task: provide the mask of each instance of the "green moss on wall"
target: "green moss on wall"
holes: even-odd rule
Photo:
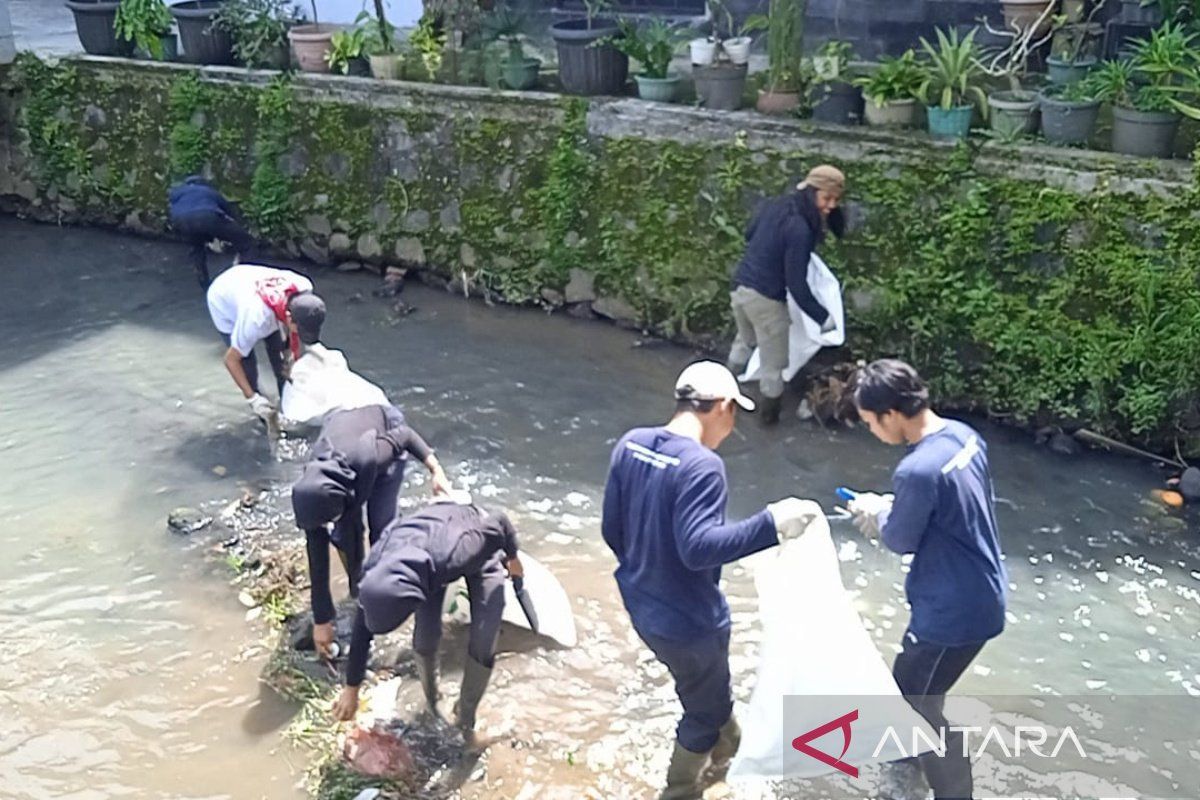
[[[304,95],[282,78],[267,85],[217,83],[194,72],[110,71],[99,81],[97,65],[48,65],[26,56],[9,78],[20,110],[21,130],[37,185],[90,209],[137,210],[159,220],[168,182],[184,174],[205,170],[246,208],[261,234],[281,244],[328,248],[341,235],[367,259],[425,258],[434,268],[516,302],[538,302],[547,289],[561,291],[576,268],[594,274],[599,293],[625,299],[647,325],[665,334],[700,335],[728,332],[728,275],[740,255],[747,216],[758,198],[782,191],[822,154],[751,149],[743,135],[701,144],[589,136],[586,100],[564,99],[559,105],[523,109],[499,98],[464,113],[461,98],[448,105],[432,94],[413,94],[400,109]],[[1161,444],[1176,436],[1180,420],[1196,417],[1200,375],[1200,198],[1194,185],[1168,196],[1131,197],[1102,190],[1078,193],[1032,181],[990,177],[977,170],[978,155],[966,147],[899,168],[874,162],[843,164],[865,222],[846,243],[829,243],[822,249],[858,302],[851,314],[851,349],[855,356],[899,355],[929,375],[940,401],[1022,419],[1077,418],[1099,429]],[[1145,172],[1144,165],[1113,161],[1113,168]]]

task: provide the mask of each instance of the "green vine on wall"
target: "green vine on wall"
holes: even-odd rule
[[[296,214],[294,206],[292,181],[282,172],[281,161],[288,154],[295,132],[292,89],[287,77],[281,76],[272,80],[269,86],[259,95],[256,112],[255,163],[247,211],[264,236],[277,239],[288,234],[294,226]]]
[[[545,273],[541,278],[543,285],[559,287],[566,283],[571,268],[580,266],[587,261],[582,257],[589,208],[594,194],[594,176],[595,155],[589,150],[586,121],[588,103],[580,98],[564,99],[564,116],[562,124],[545,164],[545,179],[529,193],[534,217],[545,238]]]
[[[72,66],[52,67],[28,51],[19,54],[15,63],[13,80],[25,93],[21,119],[28,146],[38,165],[41,176],[65,195],[78,199],[94,194],[99,187],[92,174],[92,157],[84,143],[82,120],[82,96],[79,72]]]
[[[202,117],[208,103],[208,91],[197,73],[190,72],[179,76],[171,87],[168,103],[168,116],[171,126],[169,137],[169,158],[170,178],[177,179],[201,172],[208,159],[208,138],[202,126]]]

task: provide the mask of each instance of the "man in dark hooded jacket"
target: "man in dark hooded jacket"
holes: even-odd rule
[[[197,278],[202,288],[206,290],[210,282],[207,264],[207,244],[214,239],[230,243],[239,259],[245,259],[253,251],[254,239],[247,231],[237,208],[209,183],[199,176],[191,175],[169,189],[169,218],[171,225],[191,247],[190,252]]]
[[[331,541],[338,550],[349,577],[351,596],[357,596],[360,573],[365,554],[363,544],[363,511],[365,506],[370,542],[372,546],[395,516],[407,458],[410,454],[430,470],[435,494],[449,491],[450,485],[436,455],[420,435],[406,425],[402,413],[393,406],[372,405],[351,410],[337,411],[327,417],[299,480],[293,485],[292,500],[297,526],[305,532],[310,576],[314,643],[320,655],[330,657],[334,636],[335,610],[330,589],[329,548]]]
[[[442,632],[441,620],[446,585],[465,577],[469,596],[471,618],[468,651],[459,700],[455,707],[456,723],[469,738],[475,726],[477,708],[490,679],[504,604],[504,575],[515,578],[523,575],[515,529],[505,513],[490,514],[461,498],[448,498],[401,518],[388,527],[367,558],[359,588],[359,606],[346,674],[346,685],[333,710],[340,720],[352,719],[356,712],[373,636],[391,632],[415,613],[413,643],[421,684],[430,711],[437,715],[436,655]]]

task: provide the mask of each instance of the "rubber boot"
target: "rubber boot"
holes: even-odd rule
[[[477,710],[493,671],[491,667],[487,667],[468,656],[465,664],[459,699],[454,708],[455,724],[465,733],[469,733],[474,730]]]
[[[763,396],[759,402],[758,410],[761,425],[766,426],[772,426],[778,423],[780,418],[782,403],[782,397],[769,397]]]
[[[709,753],[696,753],[688,750],[676,741],[667,775],[666,787],[660,795],[658,800],[702,800],[703,788],[700,783],[700,778],[709,757]]]
[[[720,729],[718,741],[711,753],[711,763],[707,771],[706,778],[714,782],[724,780],[732,759],[736,755],[741,739],[741,729],[736,719],[731,715],[725,725]]]
[[[419,679],[429,712],[436,718],[441,718],[438,706],[439,697],[437,683],[437,652],[428,655],[416,653],[416,666]]]

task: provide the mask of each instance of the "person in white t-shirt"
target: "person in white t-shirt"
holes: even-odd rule
[[[228,346],[224,359],[226,368],[256,415],[265,420],[274,413],[274,405],[259,392],[257,360],[254,351],[260,341],[264,341],[281,396],[291,361],[299,356],[302,342],[313,343],[318,341],[325,314],[324,302],[312,292],[313,286],[309,279],[292,271],[251,264],[239,264],[229,268],[214,280],[207,291],[207,305],[214,325]]]

